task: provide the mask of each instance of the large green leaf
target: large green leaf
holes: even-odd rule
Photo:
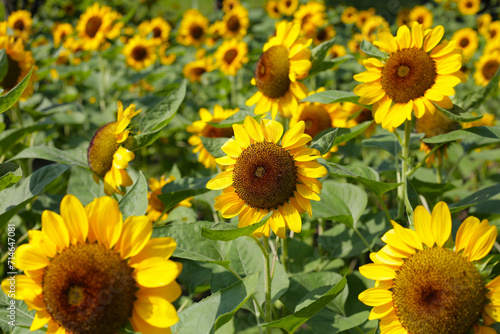
[[[257,275],[249,275],[241,281],[215,293],[199,302],[194,304],[187,308],[179,314],[179,322],[172,327],[172,332],[179,334],[189,334],[210,333],[216,330],[233,318],[234,314],[244,305],[251,296],[257,285],[258,279]]]
[[[500,142],[500,127],[482,126],[472,127],[472,128],[456,130],[448,133],[429,138],[422,139],[424,143],[436,144],[449,142],[453,142],[459,140],[464,140],[487,139],[489,144],[490,143]]]
[[[471,111],[476,111],[479,107],[486,99],[490,93],[494,90],[498,88],[500,80],[500,67],[496,73],[491,79],[485,87],[476,87],[467,94],[457,94],[457,98],[459,99],[459,104],[462,105],[464,110]]]
[[[224,156],[227,154],[220,148],[230,139],[228,138],[218,138],[200,137],[204,147],[210,154],[216,158],[219,158]]]
[[[311,328],[311,333],[318,334],[333,334],[346,331],[350,329],[353,329],[361,325],[367,321],[370,311],[362,311],[352,315],[348,316],[339,315],[332,312],[328,310],[323,309],[308,321],[308,324]]]
[[[19,99],[24,91],[29,82],[31,76],[33,71],[34,66],[30,71],[21,82],[20,82],[11,90],[6,94],[0,97],[0,114],[11,108]]]
[[[339,128],[337,132],[337,135],[334,142],[334,145],[339,145],[349,141],[364,132],[369,126],[373,124],[373,121],[367,121],[350,128]]]
[[[0,82],[3,80],[8,71],[8,56],[7,58],[5,49],[1,49],[0,52]]]
[[[457,122],[472,122],[478,120],[482,118],[482,115],[478,116],[471,113],[472,112],[467,112],[458,106],[457,105],[453,105],[452,109],[445,109],[441,107],[437,104],[433,102],[436,108],[443,114],[450,119]]]
[[[42,193],[47,185],[53,181],[69,168],[69,165],[57,164],[53,164],[41,168],[29,176],[22,180],[12,187],[3,190],[0,194],[0,230],[2,230],[10,219],[31,200],[36,196]]]
[[[145,215],[148,204],[148,185],[146,180],[141,170],[133,186],[124,196],[119,202],[119,207],[124,219],[130,216],[136,216]]]
[[[35,146],[33,147],[29,147],[25,149],[9,160],[23,159],[28,158],[35,158],[47,160],[60,163],[83,167],[89,169],[87,161],[86,151],[82,149],[62,150],[54,147],[44,146]]]
[[[202,236],[211,240],[230,241],[238,238],[244,236],[248,236],[252,235],[255,231],[266,223],[268,219],[263,219],[263,220],[255,224],[240,228],[233,224],[226,223],[222,223],[210,229],[202,228]],[[226,228],[219,229],[220,225],[225,225]]]
[[[206,188],[206,184],[214,177],[206,177],[202,178],[184,178],[176,180],[167,184],[163,186],[161,195],[157,196],[161,200],[165,207],[165,211],[168,211],[176,205],[185,199],[189,197],[205,193],[211,190]]]
[[[500,193],[500,185],[493,185],[488,187],[487,187],[475,192],[474,193],[455,203],[449,205],[450,210],[452,213],[460,211],[472,206],[476,205],[489,199],[495,196]]]
[[[309,71],[309,76],[313,76],[319,73],[329,69],[344,62],[349,59],[353,58],[350,54],[343,57],[339,57],[334,59],[326,60],[325,59],[330,49],[335,43],[334,39],[332,39],[324,42],[312,49],[311,54],[311,61],[312,63],[311,68]]]
[[[29,333],[40,334],[47,332],[45,328],[31,332],[29,329],[34,319],[35,314],[35,310],[29,311],[27,305],[23,301],[11,299],[0,289],[0,327],[4,334],[25,334]],[[15,326],[11,326],[14,322]],[[14,313],[12,317],[12,312]]]
[[[99,184],[95,182],[92,176],[93,173],[85,169],[78,167],[72,167],[71,170],[71,174],[68,181],[67,193],[76,196],[84,206],[93,201],[96,198],[100,197],[105,196],[104,187],[101,180]]]
[[[297,306],[298,308],[294,313],[278,320],[269,323],[265,323],[260,326],[265,327],[281,328],[290,333],[292,333],[305,322],[322,309],[344,290],[347,282],[344,276],[338,283],[331,287],[325,287],[319,288],[313,291],[308,295],[308,299]]]
[[[324,104],[330,104],[340,102],[349,102],[353,103],[358,104],[359,96],[351,92],[342,91],[338,90],[328,90],[316,93],[308,96],[300,101],[305,102],[316,102]]]
[[[21,179],[22,175],[22,170],[19,165],[14,164],[10,162],[5,162],[7,163],[0,164],[0,191],[16,183]]]
[[[380,148],[390,153],[395,156],[398,156],[402,150],[401,146],[394,134],[389,132],[377,134],[367,139],[362,140],[362,145],[366,147],[371,147]],[[412,133],[410,137],[410,145],[414,145],[415,142],[419,145],[419,140],[423,138],[426,135],[423,133]],[[402,132],[400,132],[400,136],[404,136]]]
[[[334,145],[337,134],[338,128],[333,128],[335,129],[328,129],[319,134],[318,133],[317,139],[313,140],[313,141],[310,146],[310,148],[316,149],[321,153],[319,154],[323,155],[329,152]]]
[[[379,50],[378,48],[371,43],[366,40],[363,40],[360,47],[362,51],[368,55],[369,56],[377,58],[387,58],[388,54]]]
[[[251,116],[253,118],[259,120],[260,116],[253,114],[255,113],[251,110],[239,110],[238,112],[231,116],[226,119],[216,123],[217,122],[207,122],[212,126],[218,128],[223,128],[230,127],[234,124],[242,124],[247,116]]]
[[[51,128],[54,125],[46,123],[44,124],[37,124],[25,127],[24,128],[10,129],[0,132],[0,155],[4,154],[10,150],[16,142],[29,134],[36,132],[34,131],[39,131]]]

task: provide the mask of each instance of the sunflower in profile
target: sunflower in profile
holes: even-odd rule
[[[380,319],[380,330],[382,334],[393,333],[421,333],[464,334],[470,332],[488,334],[496,332],[488,326],[499,321],[498,295],[500,291],[500,277],[488,282],[475,264],[486,256],[494,245],[497,234],[496,226],[490,225],[487,220],[481,221],[472,215],[463,221],[456,235],[454,247],[450,240],[452,225],[451,215],[447,203],[439,202],[430,214],[424,206],[418,206],[414,212],[414,222],[415,230],[403,227],[392,220],[393,229],[385,233],[382,239],[386,244],[380,251],[369,254],[373,263],[362,266],[358,269],[364,277],[376,281],[375,287],[363,291],[358,298],[367,305],[373,307],[369,316],[369,320]]]
[[[481,1],[479,0],[458,0],[458,9],[462,15],[475,15],[480,9]]]
[[[138,114],[141,110],[136,111],[134,103],[124,110],[122,102],[118,101],[117,106],[118,106],[117,121],[109,123],[99,128],[94,135],[87,150],[87,158],[90,169],[94,172],[93,176],[96,183],[99,183],[99,179],[103,177],[104,183],[104,191],[108,196],[114,193],[125,194],[120,188],[132,185],[132,181],[126,170],[130,162],[135,157],[134,153],[123,147],[121,145],[128,137],[130,131],[127,129],[133,117]]]
[[[14,88],[17,84],[21,82],[33,67],[35,63],[32,52],[24,50],[24,44],[21,38],[16,39],[15,37],[5,35],[0,37],[0,49],[4,50],[7,57],[8,69],[4,77],[0,83],[0,87],[4,90],[3,95]],[[24,101],[30,97],[33,93],[33,84],[37,79],[36,73],[32,73],[30,80],[26,88],[21,95],[20,100]]]
[[[305,4],[300,5],[299,9],[294,13],[294,24],[300,24],[301,30],[301,35],[302,35],[308,38],[313,38],[317,29],[327,24],[326,15],[326,8],[324,4],[314,0],[309,1]]]
[[[336,36],[336,32],[333,26],[334,25],[328,25],[321,28],[317,29],[313,38],[313,41],[314,45],[318,45],[326,41],[328,41],[332,39],[332,38]]]
[[[345,24],[349,24],[356,23],[358,18],[358,11],[355,7],[349,6],[344,9],[341,15],[341,22],[343,22]]]
[[[226,13],[223,18],[223,27],[222,34],[223,38],[227,39],[236,38],[241,38],[245,36],[247,32],[249,25],[248,12],[246,8],[240,5],[234,7],[231,11]]]
[[[30,12],[25,10],[19,10],[11,13],[7,20],[8,25],[14,32],[14,36],[21,39],[26,42],[29,40],[30,36],[31,29],[33,22]]]
[[[96,2],[92,6],[87,8],[85,12],[79,18],[76,28],[79,38],[83,40],[83,45],[85,50],[91,50],[93,51],[98,50],[101,46],[105,44],[107,35],[113,26],[114,21],[117,19],[117,13],[107,6],[100,6],[100,4]]]
[[[162,189],[164,185],[171,182],[175,180],[175,177],[171,175],[165,180],[165,176],[161,176],[160,180],[154,178],[150,178],[148,185],[150,190],[147,197],[148,199],[148,206],[146,212],[147,216],[151,222],[162,221],[166,220],[168,218],[168,214],[165,210],[165,207],[163,203],[158,197],[162,192]],[[194,197],[189,197],[175,206],[192,207],[191,201]]]
[[[204,42],[209,24],[209,20],[199,11],[195,9],[188,9],[183,15],[177,35],[177,41],[181,44],[187,46],[193,45],[197,47],[201,45]]]
[[[279,2],[276,0],[268,0],[265,5],[265,9],[269,17],[276,19],[280,19],[282,15],[279,8]]]
[[[416,22],[421,25],[423,30],[427,29],[431,27],[433,23],[433,15],[431,11],[424,6],[416,6],[410,11],[409,15],[410,23]]]
[[[29,230],[29,243],[17,247],[15,266],[25,273],[15,276],[16,293],[14,298],[25,301],[28,307],[37,311],[29,330],[35,331],[47,325],[47,333],[116,333],[130,322],[135,331],[146,333],[170,332],[169,328],[179,320],[172,302],[181,295],[181,289],[176,280],[182,269],[182,265],[169,259],[176,246],[176,242],[168,237],[150,239],[154,227],[146,216],[131,216],[124,220],[117,201],[107,196],[94,199],[91,203],[84,207],[74,195],[66,195],[60,203],[60,214],[47,210],[42,213],[41,230]],[[9,292],[10,281],[4,280],[1,285],[3,291]]]
[[[200,120],[195,121],[185,129],[193,135],[188,140],[189,145],[195,146],[192,153],[198,153],[198,161],[203,164],[206,168],[215,169],[217,165],[214,157],[206,150],[200,137],[215,138],[231,138],[234,134],[232,127],[215,127],[208,123],[218,123],[237,113],[240,109],[224,109],[219,104],[214,106],[213,114],[205,108],[201,108],[199,111]]]
[[[73,34],[73,30],[74,30],[72,25],[68,23],[59,23],[54,26],[53,31],[53,36],[54,48],[58,48],[65,39],[72,34]]]
[[[379,40],[373,43],[378,47],[389,54],[383,61],[373,58],[365,59],[362,64],[369,70],[355,75],[354,79],[363,83],[355,87],[354,92],[360,96],[359,103],[367,105],[372,105],[375,121],[382,124],[384,129],[395,128],[402,124],[406,119],[411,120],[414,111],[416,118],[422,117],[426,112],[435,113],[436,109],[432,102],[436,103],[447,110],[453,106],[449,96],[455,94],[453,87],[461,82],[461,51],[457,49],[455,41],[439,43],[444,35],[444,29],[441,25],[433,28],[424,35],[422,28],[418,23],[414,21],[411,33],[407,26],[400,26],[396,38],[387,30],[380,30],[378,34]]]
[[[221,72],[227,75],[235,76],[240,68],[244,65],[243,64],[248,62],[248,47],[246,43],[242,41],[238,41],[237,39],[233,39],[228,41],[224,41],[219,47],[215,53],[215,57],[216,61],[215,66],[219,68]]]
[[[233,125],[235,139],[231,139],[222,146],[222,150],[229,155],[216,159],[217,163],[228,168],[207,183],[207,189],[224,189],[222,195],[215,198],[215,209],[221,211],[223,218],[230,218],[239,215],[239,227],[244,227],[258,222],[270,212],[270,219],[253,234],[259,237],[263,235],[269,236],[271,229],[279,238],[286,238],[286,227],[298,234],[301,230],[302,224],[300,213],[307,212],[311,217],[312,213],[310,200],[320,200],[321,183],[316,179],[327,175],[327,169],[315,160],[320,157],[317,150],[307,148],[306,144],[312,138],[304,133],[305,126],[303,121],[292,127],[283,135],[283,126],[278,122],[270,120],[261,120],[260,124],[251,117],[247,115],[243,125],[237,124]]]
[[[483,54],[475,64],[476,71],[473,76],[477,85],[480,86],[486,86],[496,73],[500,66],[500,51],[494,51],[492,52]]]
[[[469,60],[474,54],[478,47],[478,34],[474,29],[470,28],[463,28],[456,31],[451,39],[455,41],[458,48],[462,49],[463,55],[464,60]]]
[[[215,67],[213,57],[211,56],[206,56],[186,64],[183,69],[183,73],[184,77],[189,79],[192,82],[200,82],[201,78],[204,73],[213,71]]]
[[[155,45],[159,45],[163,43],[168,41],[169,36],[171,29],[170,24],[161,17],[156,17],[149,21],[143,21],[138,27],[139,33],[140,31],[141,36],[146,37],[150,35],[152,40],[154,41]]]
[[[155,50],[156,45],[154,41],[145,38],[139,35],[136,35],[128,41],[124,47],[122,52],[126,58],[126,65],[138,71],[144,69],[155,63],[157,56]]]
[[[287,16],[293,16],[299,5],[299,0],[279,0],[278,6],[281,14]]]
[[[306,97],[308,92],[307,87],[297,80],[303,79],[307,76],[311,65],[310,58],[311,52],[307,47],[312,43],[311,39],[304,43],[300,40],[297,40],[300,32],[300,25],[284,21],[277,24],[276,35],[269,40],[264,46],[263,51],[257,63],[255,70],[255,76],[250,83],[257,86],[258,91],[245,102],[248,107],[256,104],[254,111],[257,115],[265,114],[271,111],[273,120],[279,111],[282,116],[289,118],[298,106],[298,101]]]

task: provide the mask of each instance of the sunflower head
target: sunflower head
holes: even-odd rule
[[[433,15],[431,11],[424,6],[416,6],[410,11],[409,15],[410,23],[411,23],[415,22],[421,25],[424,30],[429,28],[432,26],[433,22]]]
[[[183,45],[190,46],[188,45],[200,46],[204,42],[206,35],[207,29],[209,25],[209,20],[199,11],[195,9],[188,9],[183,15],[182,21],[181,21],[177,36],[177,41]]]
[[[338,44],[333,44],[328,53],[332,59],[333,59],[345,56],[347,54],[346,47],[342,45]]]
[[[299,9],[294,13],[294,24],[300,24],[301,30],[301,34],[309,38],[313,37],[317,29],[323,26],[327,23],[326,18],[326,9],[324,4],[313,0],[314,1],[309,1],[305,4],[300,5]]]
[[[469,60],[474,54],[478,47],[478,34],[474,29],[470,28],[464,28],[456,31],[453,36],[451,40],[455,40],[458,48],[462,49],[463,53],[464,60]]]
[[[282,15],[289,16],[293,16],[299,5],[299,0],[279,0],[278,7],[279,5],[279,10]]]
[[[243,64],[248,62],[248,48],[247,44],[243,41],[238,41],[237,39],[233,39],[228,41],[224,41],[219,47],[215,53],[215,57],[216,61],[215,66],[219,68],[224,74],[229,75],[235,76],[240,68],[244,65]]]
[[[196,82],[194,81],[200,82],[201,78],[204,73],[213,71],[215,67],[214,65],[214,61],[212,56],[206,56],[186,64],[183,69],[183,73],[184,77],[189,79],[192,82]]]
[[[67,23],[59,23],[54,26],[53,30],[53,34],[54,48],[58,48],[65,39],[73,33],[73,27],[71,24]]]
[[[398,13],[396,19],[396,25],[399,27],[403,25],[410,25],[410,19],[409,15],[410,13],[410,9],[406,8],[402,8]]]
[[[494,51],[490,53],[486,53],[481,56],[478,62],[475,63],[476,71],[474,74],[474,78],[477,85],[482,86],[486,86],[493,77],[498,70],[500,66],[500,50],[498,51]]]
[[[97,50],[106,43],[106,38],[110,32],[115,33],[113,26],[116,20],[119,18],[119,14],[115,12],[108,6],[100,6],[100,4],[96,2],[92,6],[87,8],[85,12],[79,18],[76,29],[80,38],[84,41],[83,46],[85,50]]]
[[[123,49],[123,53],[126,58],[126,65],[138,71],[148,67],[153,64],[156,60],[157,56],[155,50],[155,41],[147,39],[139,35],[135,35],[134,37],[129,40],[126,44]]]
[[[162,192],[162,187],[167,184],[175,180],[175,178],[172,174],[167,180],[163,174],[160,179],[150,178],[148,185],[150,190],[148,193],[148,206],[146,212],[147,216],[151,222],[162,221],[166,220],[168,218],[168,214],[165,210],[165,207],[163,203],[158,197]],[[190,207],[192,206],[191,201],[194,197],[190,197],[180,202],[177,206]]]
[[[475,15],[480,9],[481,1],[479,0],[458,0],[458,8],[461,14],[464,15]]]
[[[336,32],[333,26],[331,25],[327,25],[327,26],[317,29],[315,34],[314,37],[313,42],[316,46],[326,41],[328,41],[332,39],[332,38],[336,36]]]
[[[249,25],[248,12],[246,8],[241,5],[235,5],[233,9],[225,14],[223,18],[223,24],[221,33],[223,37],[227,39],[234,38],[241,38],[245,36]]]
[[[25,10],[19,10],[11,13],[7,20],[8,25],[14,32],[14,36],[20,38],[24,41],[27,42],[29,39],[33,22],[30,11]]]
[[[60,214],[47,210],[42,213],[42,230],[29,230],[29,243],[19,246],[16,251],[16,267],[26,274],[16,276],[16,299],[24,300],[30,309],[36,309],[36,316],[29,330],[34,331],[46,325],[49,332],[96,333],[115,333],[130,321],[134,330],[149,333],[167,329],[178,321],[176,311],[171,302],[180,296],[181,290],[175,280],[182,269],[181,265],[168,259],[177,245],[172,238],[151,239],[152,225],[146,216],[133,216],[123,220],[117,201],[109,197],[97,198],[85,207],[73,195],[66,195],[61,202]],[[3,291],[8,291],[10,283],[6,279],[1,284]]]
[[[282,15],[279,8],[279,4],[278,0],[268,0],[265,5],[265,9],[267,13],[269,16],[270,17],[274,19],[278,19],[281,18]]]
[[[215,160],[220,164],[228,167],[226,170],[207,183],[207,189],[224,189],[223,194],[216,198],[215,208],[222,212],[223,217],[228,218],[239,215],[239,226],[242,227],[256,223],[270,212],[271,216],[265,225],[254,232],[258,236],[264,235],[269,236],[271,228],[279,238],[285,238],[286,227],[297,233],[301,231],[301,222],[300,213],[305,212],[312,214],[310,200],[319,200],[318,194],[321,189],[321,183],[315,179],[326,175],[326,169],[315,161],[320,155],[317,150],[307,148],[305,144],[311,140],[310,136],[304,133],[304,122],[299,122],[283,135],[283,128],[281,124],[275,121],[263,120],[259,123],[247,115],[243,125],[237,124],[233,125],[235,137],[222,146],[222,150],[229,155]]]
[[[456,235],[454,248],[450,239],[452,221],[448,206],[443,202],[439,202],[430,214],[423,206],[418,206],[414,212],[414,224],[415,230],[403,227],[392,221],[393,228],[381,238],[386,244],[379,252],[369,254],[374,263],[360,267],[360,273],[367,278],[377,281],[376,286],[361,293],[359,299],[373,308],[368,319],[380,319],[381,332],[397,331],[403,333],[436,333],[447,334],[456,333],[465,334],[474,328],[474,332],[489,333],[486,322],[481,320],[483,314],[498,320],[498,307],[491,303],[492,294],[498,293],[496,279],[488,285],[474,263],[485,257],[494,245],[497,234],[496,226],[489,225],[487,220],[481,221],[474,217],[468,217],[461,225]]]
[[[150,36],[155,45],[159,45],[167,41],[168,41],[169,36],[171,29],[171,25],[161,17],[156,17],[149,21],[145,21],[141,23],[138,27],[139,33],[140,31],[141,36],[145,37]]]
[[[345,24],[351,24],[356,22],[357,20],[358,11],[355,7],[349,6],[344,9],[341,15],[341,21]]]

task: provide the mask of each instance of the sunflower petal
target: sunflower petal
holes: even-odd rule
[[[214,178],[207,182],[206,188],[213,190],[217,190],[227,188],[227,187],[232,185],[233,181],[233,171],[231,170],[227,170],[220,173]]]
[[[146,259],[136,265],[133,275],[138,285],[148,288],[154,288],[164,286],[174,281],[178,276],[182,268],[181,264],[159,257],[155,257]]]
[[[296,208],[292,205],[288,203],[285,202],[283,206],[278,208],[279,211],[283,217],[289,229],[296,233],[300,233],[302,224],[301,218],[299,213]]]
[[[45,234],[57,245],[58,251],[69,247],[70,242],[70,238],[69,233],[64,220],[60,215],[54,212],[46,210],[42,213],[42,229]]]
[[[368,306],[378,306],[393,302],[393,292],[386,289],[380,288],[374,287],[376,288],[370,288],[364,291],[359,294],[358,299]]]
[[[426,208],[420,205],[415,209],[414,214],[414,223],[416,232],[420,240],[429,248],[433,246],[435,242],[432,231],[431,224],[431,215]]]
[[[133,315],[133,319],[135,314],[141,319],[151,326],[159,328],[167,328],[177,323],[179,319],[176,311],[172,304],[163,298],[151,295],[143,295],[134,302]],[[150,332],[142,332],[146,334]]]
[[[62,199],[60,207],[61,215],[65,221],[69,234],[72,245],[78,242],[83,243],[86,241],[88,235],[89,225],[87,215],[83,206],[79,200],[75,196],[68,194]]]
[[[119,209],[118,202],[110,197],[106,196],[104,197],[97,198],[86,207],[88,207],[87,214],[89,222],[89,226],[92,230],[98,242],[111,249],[117,242],[121,234],[123,225],[122,214]]]
[[[279,238],[286,239],[286,226],[285,221],[282,215],[279,211],[274,211],[270,218],[269,217],[268,223],[271,228],[273,231]]]
[[[129,260],[129,265],[134,265],[139,263],[149,258],[153,258],[160,257],[164,259],[168,259],[173,253],[177,245],[174,239],[167,237],[162,237],[158,238],[152,238],[140,252]]]
[[[443,247],[444,243],[449,239],[451,232],[452,223],[450,210],[445,202],[438,202],[432,211],[431,220],[431,226],[433,237],[438,247]]]
[[[379,264],[370,263],[362,266],[359,269],[360,273],[365,277],[369,279],[378,281],[391,280],[396,278],[396,271],[392,268],[388,266]]]
[[[117,243],[117,249],[123,259],[126,259],[136,255],[146,246],[152,234],[153,228],[152,224],[147,216],[132,216],[127,218],[123,224],[122,233]]]

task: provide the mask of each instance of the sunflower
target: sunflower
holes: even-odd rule
[[[161,64],[164,65],[169,65],[173,63],[176,59],[177,57],[175,53],[167,53],[167,50],[170,45],[167,43],[163,43],[158,49],[158,55],[160,59]]]
[[[361,44],[363,40],[363,35],[360,33],[355,33],[350,41],[347,42],[347,46],[352,53],[359,53],[364,54],[361,50]]]
[[[7,93],[15,87],[18,83],[22,81],[29,72],[35,65],[35,61],[32,52],[24,50],[24,44],[22,39],[4,35],[5,36],[0,36],[0,49],[5,50],[8,66],[7,72],[0,83],[0,87],[4,90],[3,94]],[[36,73],[32,73],[30,80],[26,88],[21,95],[20,100],[24,101],[32,95],[33,91],[33,84],[37,79]]]
[[[344,127],[351,127],[360,124],[364,122],[373,120],[373,115],[371,110],[363,106],[356,104],[348,102],[343,102],[341,109],[348,115],[346,119],[348,120],[348,126]],[[376,129],[376,123],[372,123],[364,132],[364,137],[368,138],[372,136]]]
[[[149,21],[145,21],[141,23],[138,27],[139,33],[140,31],[141,36],[146,37],[151,34],[151,37],[155,44],[155,45],[159,45],[163,43],[168,41],[169,36],[171,28],[167,21],[160,17],[156,17]]]
[[[328,53],[332,59],[342,57],[346,55],[347,53],[345,46],[338,44],[333,44]]]
[[[458,0],[458,8],[461,14],[464,15],[474,15],[479,11],[481,2],[480,0]]]
[[[486,39],[488,43],[492,42],[493,41],[500,41],[500,21],[496,20],[498,21],[493,21],[489,26],[488,32],[486,36]]]
[[[222,11],[226,13],[230,12],[231,11],[236,7],[240,5],[241,5],[239,0],[222,0]]]
[[[214,23],[210,25],[207,31],[207,37],[205,43],[210,47],[216,44],[216,42],[222,38],[222,32],[223,32],[225,28],[225,24],[221,21],[215,21]]]
[[[207,56],[186,64],[183,69],[183,73],[184,77],[189,79],[192,82],[201,81],[201,77],[204,73],[214,71],[214,64],[213,57]]]
[[[356,26],[360,29],[362,29],[363,25],[365,24],[369,17],[370,17],[376,14],[374,13],[376,12],[374,8],[369,8],[371,9],[360,11],[359,10],[357,17]]]
[[[79,18],[76,28],[79,37],[84,41],[83,46],[85,50],[98,50],[101,46],[105,44],[107,35],[113,27],[114,21],[118,19],[118,14],[109,7],[104,5],[101,7],[96,1],[92,6],[87,8],[85,12]]]
[[[96,198],[85,208],[74,195],[66,195],[60,203],[60,214],[47,210],[42,213],[42,230],[29,230],[29,243],[19,246],[15,253],[15,267],[24,271],[24,275],[15,275],[16,299],[24,300],[29,309],[36,309],[36,314],[29,330],[34,331],[48,325],[47,333],[116,333],[130,322],[135,331],[146,333],[170,332],[169,328],[179,320],[176,310],[171,303],[181,295],[181,288],[175,280],[182,270],[182,265],[169,259],[176,246],[175,241],[168,237],[150,239],[153,227],[146,216],[130,216],[124,222],[116,200],[109,197]],[[8,292],[11,282],[6,279],[1,284],[3,291]]]
[[[233,125],[235,137],[222,146],[222,150],[229,155],[216,159],[218,164],[227,166],[227,169],[208,182],[207,189],[224,189],[222,195],[215,198],[215,209],[221,212],[223,217],[230,218],[239,215],[239,227],[244,227],[258,222],[269,213],[271,214],[268,221],[253,234],[257,236],[269,236],[271,228],[279,238],[286,238],[285,232],[287,227],[296,233],[300,233],[302,224],[300,213],[307,212],[311,217],[312,213],[310,200],[320,200],[321,183],[316,179],[327,175],[327,169],[316,161],[320,153],[316,150],[307,148],[306,143],[312,139],[309,135],[304,134],[305,125],[302,121],[293,126],[283,135],[283,126],[278,122],[270,120],[261,120],[260,124],[251,117],[247,115],[243,125],[237,124]]]
[[[168,214],[165,210],[164,203],[157,197],[162,193],[162,189],[164,185],[171,182],[175,180],[175,177],[171,175],[168,179],[165,179],[165,176],[161,176],[160,180],[154,178],[150,178],[148,185],[150,190],[147,197],[148,199],[148,206],[146,212],[147,216],[151,222],[162,221],[166,220],[168,218]],[[190,201],[194,198],[193,197],[189,197],[175,206],[191,207],[192,205]]]
[[[153,40],[149,40],[139,35],[136,35],[128,41],[124,47],[122,52],[126,58],[126,65],[138,71],[148,67],[153,64],[156,60],[157,56],[155,50],[155,43]]]
[[[53,31],[53,36],[54,48],[58,48],[65,39],[65,38],[73,33],[73,27],[71,24],[67,23],[59,23],[54,26]]]
[[[282,15],[279,8],[279,2],[276,0],[268,0],[265,5],[265,9],[270,18],[278,19],[281,18]]]
[[[349,24],[356,23],[358,18],[358,11],[355,7],[349,6],[344,9],[341,15],[341,22],[343,22],[345,24]]]
[[[177,36],[177,41],[181,44],[187,46],[193,45],[198,47],[202,44],[205,39],[206,32],[209,25],[209,20],[199,11],[195,9],[188,9],[183,15],[182,21],[181,21]]]
[[[492,17],[489,13],[485,13],[478,17],[476,23],[477,21],[477,29],[479,33],[485,37],[487,37],[489,30],[489,25],[490,25],[492,21]]]
[[[332,39],[332,38],[336,36],[336,32],[333,26],[334,25],[328,25],[323,27],[316,30],[315,34],[313,38],[313,42],[316,46],[326,41],[328,41]]]
[[[244,63],[248,63],[248,47],[246,43],[242,41],[238,41],[237,39],[233,39],[228,41],[224,41],[219,47],[215,53],[215,57],[216,61],[215,66],[219,68],[221,72],[227,75],[235,76]]]
[[[455,41],[458,48],[462,49],[464,61],[470,59],[474,54],[478,47],[478,34],[474,29],[470,28],[464,28],[456,31],[451,39]]]
[[[301,30],[301,34],[309,38],[314,37],[315,33],[318,28],[323,26],[327,24],[325,8],[325,5],[317,1],[309,1],[305,4],[300,5],[299,9],[294,13],[294,24],[300,24]]]
[[[311,39],[304,43],[297,41],[300,30],[300,25],[284,21],[277,24],[276,32],[276,36],[272,37],[264,46],[263,51],[256,66],[255,76],[250,83],[257,86],[258,90],[252,97],[245,102],[248,107],[257,104],[254,110],[255,114],[260,115],[271,111],[273,120],[279,111],[284,117],[291,117],[292,113],[297,110],[298,105],[298,101],[306,97],[308,91],[305,85],[296,79],[304,79],[307,75],[311,66],[310,58],[311,52],[307,48],[311,43]]]
[[[25,10],[19,10],[11,13],[7,19],[8,25],[14,32],[14,36],[21,39],[26,42],[28,41],[30,36],[30,32],[33,22],[30,12]]]
[[[421,25],[423,30],[427,29],[431,27],[433,23],[433,15],[431,11],[424,6],[416,6],[410,11],[409,15],[410,23],[416,22]]]
[[[299,0],[279,0],[279,5],[278,3],[280,13],[283,15],[288,16],[293,16],[299,5]]]
[[[406,8],[402,8],[398,13],[396,19],[396,25],[399,27],[403,25],[410,25],[411,21],[410,20],[409,14],[410,16],[410,9]]]
[[[87,158],[90,169],[94,172],[93,176],[96,183],[99,183],[99,178],[104,178],[104,190],[107,195],[115,193],[124,194],[120,189],[121,186],[128,186],[132,185],[132,181],[126,170],[130,161],[134,159],[134,153],[119,145],[128,138],[130,131],[126,129],[134,116],[138,114],[141,110],[136,111],[134,103],[124,110],[122,102],[118,101],[117,106],[118,106],[117,121],[109,123],[99,128],[94,135],[88,148],[87,154]]]
[[[389,29],[389,25],[387,21],[381,16],[377,15],[373,15],[368,18],[365,23],[361,29],[362,34],[363,38],[364,39],[370,42],[372,42],[376,39],[375,32],[380,28],[385,29]]]
[[[496,122],[496,118],[494,114],[486,113],[484,113],[482,118],[476,121],[471,122],[461,123],[463,129],[465,129],[480,126],[494,126]],[[477,113],[473,112],[470,114],[477,115],[475,114]]]
[[[465,219],[457,232],[454,249],[445,245],[451,245],[450,237],[452,228],[451,214],[446,203],[440,201],[430,214],[422,205],[415,208],[414,221],[415,230],[404,228],[392,220],[393,228],[381,238],[386,244],[379,252],[369,254],[374,263],[361,266],[358,271],[365,277],[376,281],[375,287],[363,291],[358,297],[363,303],[373,307],[369,316],[369,320],[380,319],[380,333],[420,333],[465,334],[474,328],[474,333],[496,333],[487,325],[499,320],[498,294],[500,281],[498,277],[486,284],[475,263],[485,257],[494,245],[497,234],[496,226],[490,225],[486,219],[482,221],[472,216]],[[485,322],[480,322],[482,315]]]
[[[373,58],[366,59],[362,62],[369,71],[354,75],[354,79],[364,83],[355,87],[354,92],[360,96],[359,103],[372,106],[376,123],[382,123],[383,129],[395,128],[402,124],[406,119],[411,120],[412,110],[418,119],[426,112],[435,113],[436,109],[432,101],[449,110],[453,105],[448,96],[455,94],[453,87],[461,82],[461,76],[459,72],[462,65],[461,58],[461,50],[457,49],[455,41],[445,42],[438,45],[444,33],[444,29],[441,25],[431,29],[424,35],[422,28],[418,23],[414,21],[411,33],[407,26],[399,27],[396,38],[387,30],[380,30],[378,34],[379,40],[373,43],[382,50],[390,54],[384,61]]]
[[[495,51],[483,54],[475,64],[476,71],[473,76],[474,76],[475,81],[478,86],[486,86],[497,71],[500,66],[500,51]]]
[[[241,38],[245,36],[247,32],[249,25],[248,12],[246,8],[240,5],[234,7],[231,11],[225,14],[223,18],[223,30],[221,31],[222,35],[225,39],[236,38]]]
[[[195,146],[192,153],[199,153],[198,160],[201,163],[207,168],[215,169],[217,165],[213,156],[206,150],[200,137],[217,138],[230,138],[234,135],[232,127],[215,127],[207,123],[219,123],[238,112],[240,108],[232,109],[224,109],[219,104],[214,106],[213,114],[205,108],[201,108],[199,111],[200,119],[194,122],[185,129],[194,134],[188,139],[188,143],[193,146]]]

